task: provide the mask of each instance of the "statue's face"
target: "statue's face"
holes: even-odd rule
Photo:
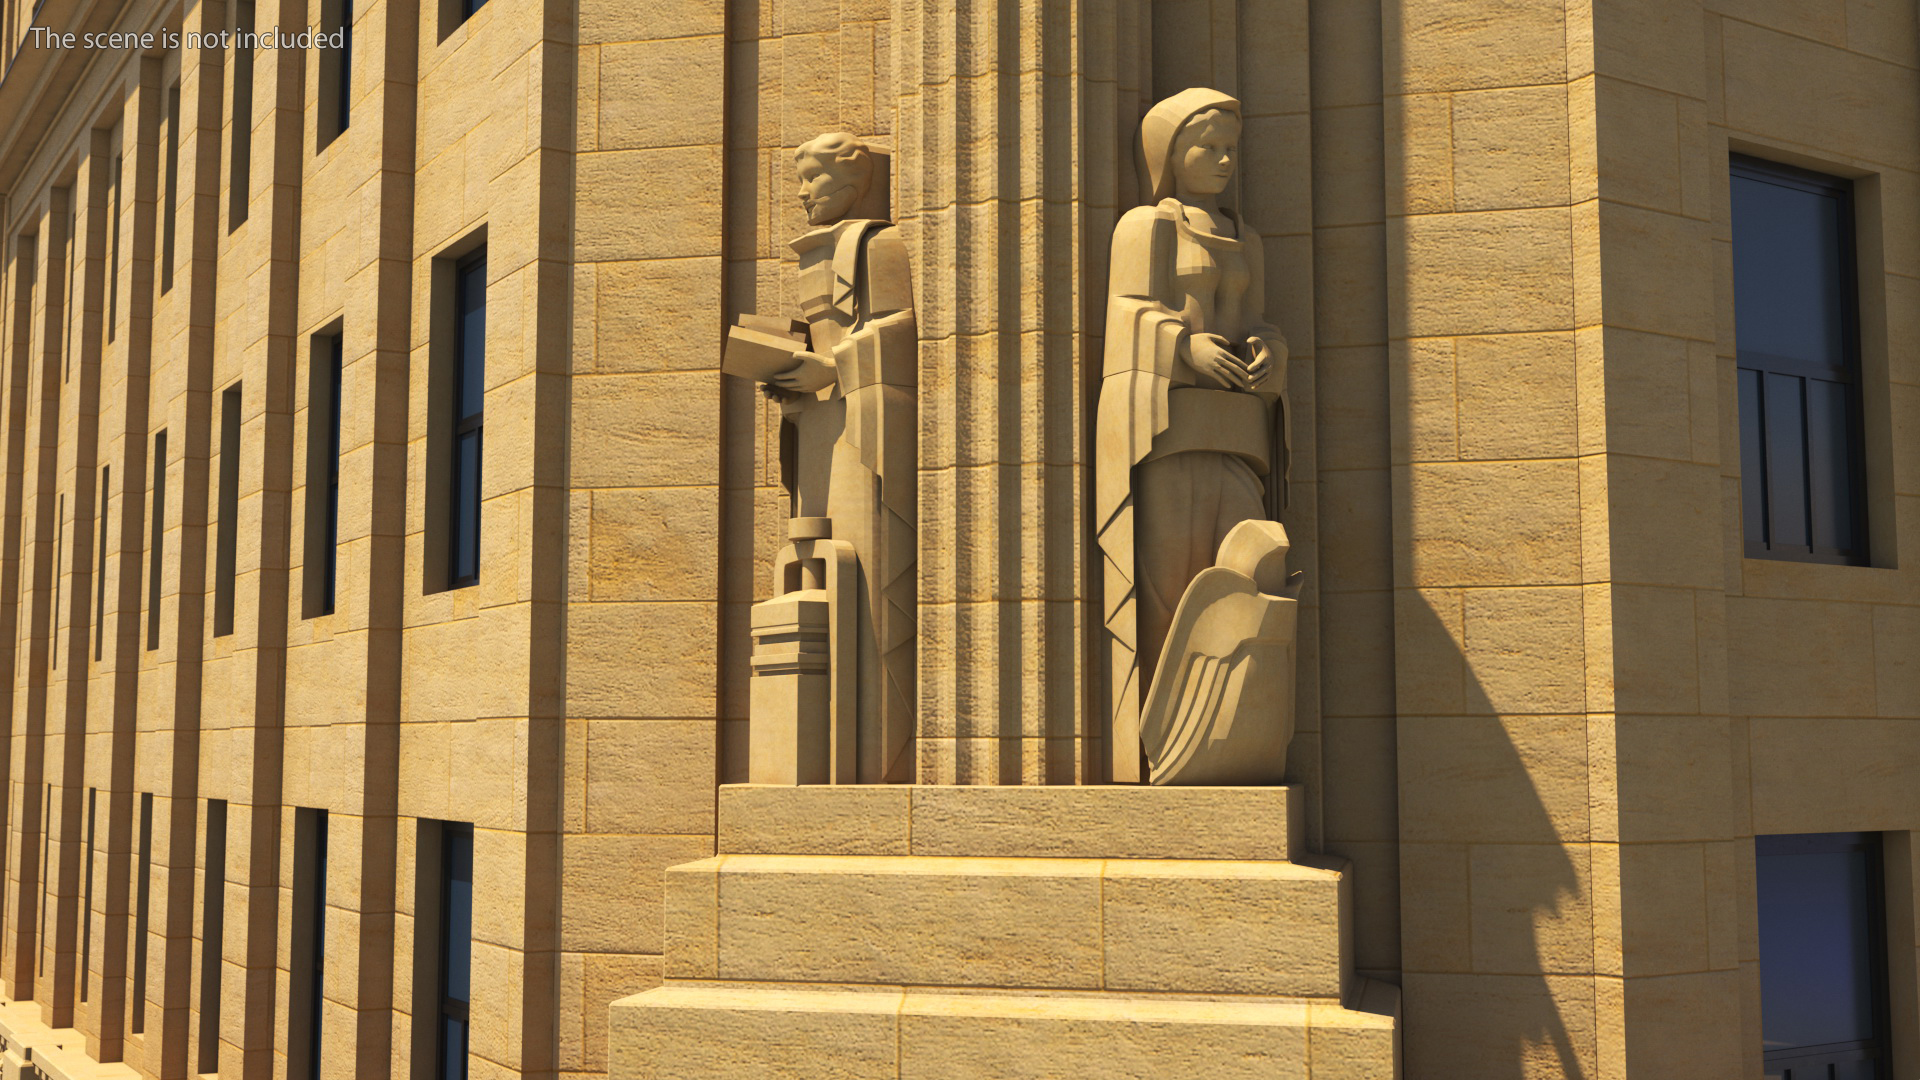
[[[1242,123],[1236,114],[1222,110],[1212,110],[1189,122],[1175,138],[1173,157],[1177,189],[1180,193],[1207,196],[1217,195],[1227,188],[1236,165]]]
[[[815,226],[830,224],[846,216],[860,197],[863,177],[856,161],[841,162],[824,161],[811,155],[798,160],[799,197],[807,213],[809,223]]]

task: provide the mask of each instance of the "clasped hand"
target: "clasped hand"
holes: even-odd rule
[[[1242,361],[1225,337],[1209,333],[1195,333],[1188,338],[1189,364],[1200,374],[1208,376],[1230,388],[1249,391],[1259,386],[1273,375],[1278,365],[1274,352],[1264,339],[1253,337],[1247,339],[1248,360]]]
[[[833,385],[837,378],[837,368],[830,358],[804,350],[793,353],[796,364],[793,368],[774,376],[762,388],[769,397],[785,397],[800,394],[812,394]]]

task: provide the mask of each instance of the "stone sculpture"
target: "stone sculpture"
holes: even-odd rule
[[[1105,624],[1109,642],[1111,777],[1115,782],[1140,781],[1143,732],[1156,783],[1278,783],[1292,726],[1292,598],[1281,596],[1286,536],[1274,519],[1282,505],[1287,454],[1286,341],[1264,316],[1265,278],[1260,236],[1220,202],[1236,167],[1241,124],[1237,100],[1217,91],[1195,87],[1156,104],[1141,122],[1142,182],[1152,201],[1123,215],[1112,243],[1104,373],[1096,418],[1095,528],[1105,561]],[[1226,772],[1205,746],[1229,736],[1234,752],[1258,753]],[[1222,626],[1246,634],[1245,650],[1219,639]],[[1241,681],[1230,689],[1214,677],[1233,673]],[[1287,659],[1283,673],[1277,659],[1283,634]],[[1250,533],[1235,531],[1244,522],[1266,523]],[[1237,615],[1213,610],[1219,606],[1246,608]],[[1228,577],[1204,573],[1217,564]]]
[[[792,428],[790,542],[775,559],[773,598],[754,607],[749,776],[754,783],[904,782],[912,780],[915,686],[918,341],[907,247],[886,217],[886,156],[847,133],[831,133],[802,144],[794,155],[810,230],[791,243],[798,256],[801,321],[745,315],[731,331],[722,370],[761,382]]]

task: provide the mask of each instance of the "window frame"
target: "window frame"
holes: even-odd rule
[[[220,392],[219,437],[216,476],[214,538],[214,572],[212,637],[230,636],[234,633],[238,578],[238,538],[244,403],[244,382],[236,380]]]
[[[1740,178],[1835,199],[1839,208],[1840,226],[1835,260],[1839,271],[1841,356],[1840,368],[1762,353],[1735,340],[1736,412],[1741,448],[1741,522],[1743,554],[1746,558],[1848,566],[1873,566],[1866,451],[1867,419],[1864,400],[1865,364],[1863,337],[1859,199],[1855,181],[1732,151],[1729,156],[1729,189]],[[1812,504],[1817,488],[1807,469],[1807,379],[1844,386],[1846,493],[1854,544],[1848,551],[1822,551],[1814,543]],[[1769,454],[1765,429],[1767,375],[1801,378],[1802,469],[1809,527],[1807,546],[1773,542],[1771,463],[1761,464],[1755,475],[1755,454],[1762,463]],[[1762,539],[1755,539],[1746,522],[1757,513]],[[1748,375],[1757,375],[1758,397],[1749,402]],[[1737,251],[1739,223],[1735,218],[1730,222]],[[1749,505],[1756,496],[1761,501],[1758,510]],[[1739,298],[1736,262],[1735,301]]]
[[[447,406],[450,412],[447,583],[450,589],[477,585],[481,575],[485,439],[484,434],[485,401],[487,249],[484,245],[457,260],[453,268],[452,301],[453,306],[451,378]],[[479,300],[476,306],[481,322],[478,361],[479,404],[473,413],[462,412],[468,370],[467,303],[471,279],[478,275]],[[472,487],[467,492],[461,465],[460,443],[469,435],[474,441]],[[462,574],[462,517],[471,519],[471,574]]]
[[[437,922],[438,956],[435,1074],[441,1080],[466,1080],[471,1046],[471,954],[472,945],[474,828],[469,824],[444,822],[441,826],[439,889],[440,903]],[[451,997],[451,979],[453,950],[459,942],[455,941],[452,897],[455,851],[463,847],[466,856],[467,908],[465,921],[468,980],[468,997],[464,1001]],[[447,1031],[449,1019],[462,1023],[465,1033],[463,1046],[457,1057],[450,1057]]]
[[[339,556],[341,461],[343,449],[342,402],[345,357],[343,320],[336,319],[308,341],[306,432],[305,519],[303,544],[302,619],[333,614],[337,608]]]
[[[1776,1051],[1761,1050],[1765,1076],[1775,1076],[1774,1067],[1791,1068],[1794,1060],[1820,1059],[1845,1054],[1858,1054],[1878,1063],[1876,1074],[1885,1080],[1894,1067],[1889,953],[1888,910],[1883,836],[1874,832],[1845,832],[1837,833],[1756,835],[1754,839],[1755,860],[1775,855],[1820,854],[1856,851],[1866,854],[1867,950],[1873,1007],[1873,1039],[1811,1045]],[[1760,876],[1756,868],[1756,905]],[[1764,967],[1766,958],[1762,952],[1757,962]],[[1825,1070],[1817,1067],[1814,1075],[1824,1075]],[[1764,1024],[1764,999],[1762,1003],[1762,1031]],[[1756,946],[1759,928],[1756,922]]]

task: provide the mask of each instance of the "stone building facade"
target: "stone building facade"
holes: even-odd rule
[[[452,1045],[471,1076],[1047,1076],[1077,1046],[1077,1076],[1752,1077],[1764,1072],[1761,836],[1872,834],[1880,1077],[1920,1070],[1920,725],[1920,29],[1913,0],[134,0],[0,1],[0,690],[6,734],[0,1012],[9,1058],[51,1076],[437,1077]],[[1289,341],[1291,566],[1305,572],[1287,791],[1121,805],[1111,779],[1092,482],[1110,244],[1119,216],[1145,201],[1132,150],[1149,105],[1201,85],[1238,99],[1245,151],[1231,198],[1263,232],[1267,317]],[[793,148],[837,130],[890,150],[890,213],[913,263],[919,355],[916,785],[825,791],[725,787],[748,778],[751,618],[787,532],[779,408],[720,368],[726,329],[742,313],[797,312]],[[1732,168],[1749,158],[1833,179],[1851,194],[1853,565],[1787,558],[1748,545]],[[1025,972],[1023,957],[1082,932],[1072,883],[932,916],[912,904],[1054,873],[1248,891],[1254,921],[1315,944],[1308,978],[1254,955],[1231,985],[1153,965],[1208,945],[1147,900],[1137,939],[1099,938],[1095,982]],[[767,917],[909,878],[895,960],[975,944],[957,969],[731,961],[720,895],[778,873]],[[329,37],[244,45],[220,32],[278,30]],[[1272,882],[1304,882],[1300,906],[1261,905]],[[1145,955],[1131,990],[1110,974]]]

